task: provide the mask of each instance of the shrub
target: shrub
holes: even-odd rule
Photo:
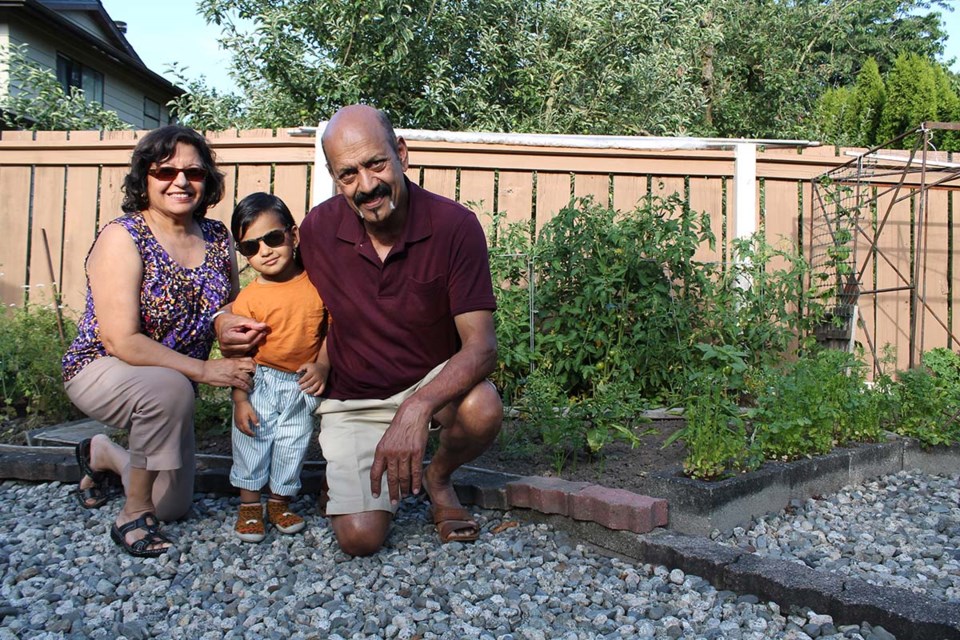
[[[44,422],[52,423],[79,417],[79,412],[75,409],[64,391],[61,373],[61,359],[66,348],[60,341],[55,310],[34,306],[26,306],[8,310],[0,323],[0,398],[6,418],[27,416],[33,418],[41,416]],[[72,340],[75,330],[71,323],[64,323],[68,341]]]
[[[804,456],[827,453],[836,446],[853,441],[876,441],[882,436],[885,396],[882,390],[872,390],[866,385],[862,360],[852,354],[834,350],[819,350],[794,362],[765,369],[758,378],[756,391],[757,405],[751,413],[753,437],[765,457],[789,460]]]
[[[960,437],[960,360],[957,355],[946,349],[935,349],[923,355],[923,366],[899,373],[891,392],[894,399],[895,417],[894,429],[898,434],[916,438],[925,446],[957,443]]]

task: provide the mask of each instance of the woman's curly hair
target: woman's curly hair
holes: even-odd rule
[[[224,174],[218,170],[213,152],[205,138],[200,134],[192,129],[178,125],[168,125],[151,131],[139,141],[132,155],[130,169],[124,179],[123,186],[124,197],[121,206],[122,210],[129,213],[145,210],[150,205],[147,190],[147,173],[154,164],[159,164],[169,159],[175,154],[178,143],[190,144],[198,151],[203,167],[207,173],[204,183],[204,192],[193,214],[195,218],[204,218],[209,207],[216,205],[222,198],[224,191]]]

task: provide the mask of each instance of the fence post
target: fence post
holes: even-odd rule
[[[734,191],[735,212],[734,219],[734,227],[732,237],[739,238],[746,237],[756,232],[756,152],[757,144],[738,142],[735,146]]]
[[[311,208],[336,195],[336,186],[326,167],[326,162],[321,143],[323,134],[329,121],[323,121],[318,124],[315,134],[315,147],[313,171],[313,190],[311,203]]]

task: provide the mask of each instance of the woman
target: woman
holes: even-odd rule
[[[160,530],[159,521],[183,518],[191,506],[194,475],[193,415],[196,383],[250,390],[251,358],[207,360],[213,341],[212,318],[218,309],[231,301],[239,290],[236,259],[229,233],[223,224],[203,217],[223,196],[223,175],[218,171],[206,140],[193,130],[173,125],[151,131],[136,146],[124,184],[123,215],[107,224],[98,235],[86,260],[88,287],[85,311],[78,324],[78,336],[62,359],[66,393],[84,413],[104,423],[129,430],[129,450],[125,450],[101,435],[78,445],[76,455],[83,474],[77,494],[83,507],[96,508],[107,501],[111,472],[121,477],[126,500],[111,530],[111,538],[132,556],[157,557],[173,545]]]

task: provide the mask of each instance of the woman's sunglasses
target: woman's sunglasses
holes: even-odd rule
[[[189,182],[200,182],[204,181],[207,175],[207,170],[201,167],[179,168],[171,166],[162,166],[148,171],[147,173],[158,180],[166,182],[173,182],[181,171]]]
[[[283,229],[274,229],[259,237],[236,242],[237,249],[240,254],[248,258],[256,255],[259,251],[261,240],[269,247],[274,248],[280,246],[285,243],[287,228]]]

